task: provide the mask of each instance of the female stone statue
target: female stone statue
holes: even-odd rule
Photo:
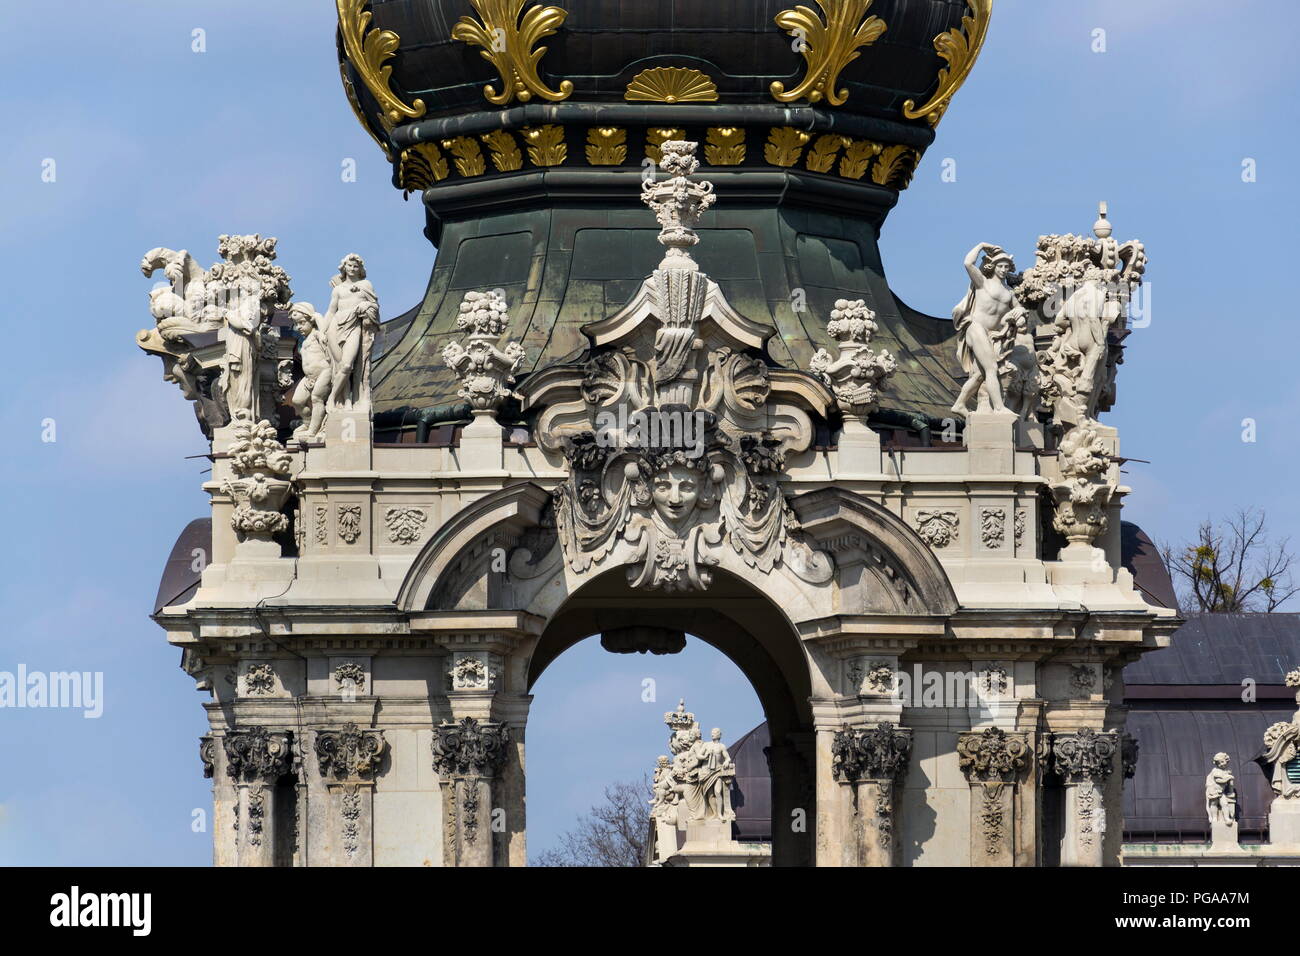
[[[323,320],[333,362],[333,380],[329,405],[350,408],[355,404],[366,404],[369,400],[370,349],[379,324],[379,311],[376,293],[366,276],[364,262],[359,255],[350,254],[341,261],[339,275],[331,279],[332,291],[330,304]]]
[[[969,376],[952,410],[963,417],[974,408],[987,406],[994,411],[1004,410],[998,371],[1003,340],[1007,337],[1003,321],[1015,303],[1007,279],[1014,271],[1014,259],[999,246],[981,242],[967,254],[963,263],[971,282],[970,290],[952,312],[958,338],[958,360]],[[984,255],[983,262],[976,266],[981,251]]]
[[[310,440],[320,436],[332,383],[332,363],[329,346],[321,327],[322,319],[310,303],[298,302],[291,307],[290,314],[295,330],[303,337],[299,350],[304,376],[298,383],[292,397],[292,403],[302,422],[294,437],[300,440]]]

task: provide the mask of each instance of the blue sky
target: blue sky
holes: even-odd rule
[[[433,259],[419,205],[390,187],[388,162],[356,123],[340,90],[333,48],[334,5],[323,0],[46,0],[0,8],[0,204],[7,352],[0,417],[9,452],[1,458],[4,553],[0,669],[104,671],[105,713],[96,721],[70,710],[0,710],[0,863],[206,865],[211,836],[191,831],[191,812],[210,803],[196,754],[204,697],[177,668],[179,655],[147,618],[167,551],[186,521],[204,512],[202,439],[188,406],[132,340],[149,322],[139,257],[152,246],[186,247],[206,266],[223,231],[274,234],[297,297],[324,304],[330,276],[346,251],[364,254],[386,317],[402,313],[422,296]],[[1250,504],[1266,509],[1275,534],[1295,535],[1300,504],[1279,478],[1298,469],[1294,417],[1300,400],[1291,309],[1298,185],[1294,171],[1297,89],[1288,29],[1295,7],[1287,0],[1239,2],[1229,14],[1210,0],[999,0],[984,53],[881,237],[890,284],[912,307],[945,316],[966,289],[961,257],[978,240],[1003,244],[1028,266],[1037,234],[1088,230],[1105,198],[1119,239],[1140,238],[1148,245],[1152,324],[1132,334],[1112,415],[1130,462],[1127,516],[1158,539],[1184,539],[1203,517]],[[665,737],[661,714],[683,693],[702,721],[734,739],[762,718],[754,694],[731,663],[697,641],[678,658],[618,658],[589,641],[562,656],[539,682],[528,736],[530,844],[541,850],[610,783],[648,770]],[[1241,420],[1257,420],[1258,441],[1241,442]],[[657,679],[657,702],[642,702],[643,678]],[[956,160],[956,182],[939,180],[943,158]],[[207,53],[191,51],[194,29],[206,30]],[[358,181],[342,182],[341,165],[355,158]],[[1257,182],[1241,181],[1245,158],[1257,163]],[[41,182],[44,160],[56,161],[56,181]],[[44,420],[54,419],[57,441],[41,441]],[[1106,53],[1093,52],[1095,29],[1105,29]]]

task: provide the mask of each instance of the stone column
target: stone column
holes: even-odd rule
[[[510,741],[509,728],[498,722],[467,717],[459,721],[445,721],[433,729],[433,770],[439,775],[442,793],[444,847],[444,866],[493,866],[495,862],[493,850],[493,781],[506,757]]]
[[[237,829],[235,860],[236,866],[267,867],[277,865],[277,817],[275,803],[277,781],[289,772],[292,759],[292,733],[287,731],[270,731],[260,725],[242,731],[228,732],[223,739],[228,774],[235,787],[234,824]]]
[[[838,802],[846,825],[838,866],[896,866],[899,858],[896,805],[911,754],[912,738],[910,729],[883,722],[872,728],[855,728],[846,726],[835,734],[832,745],[832,774],[841,785]]]
[[[324,832],[318,835],[328,848],[325,858],[333,866],[373,866],[373,800],[374,778],[378,774],[387,745],[381,730],[360,730],[354,722],[348,722],[339,730],[316,731],[314,748],[320,774],[328,795],[328,817],[323,821],[317,818],[317,825],[324,823]]]
[[[1114,733],[1098,733],[1088,727],[1073,733],[1053,733],[1050,740],[1050,767],[1061,777],[1065,787],[1065,823],[1060,856],[1060,866],[1104,866],[1104,841],[1106,825],[1105,784],[1113,769],[1118,748],[1118,742]]]
[[[981,732],[959,734],[957,746],[959,763],[971,787],[971,866],[1015,866],[1017,833],[1018,785],[1024,771],[1032,764],[1029,745],[1024,735],[1007,733],[999,728],[991,727]]]

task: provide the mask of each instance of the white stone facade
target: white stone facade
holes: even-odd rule
[[[822,353],[811,370],[768,367],[762,345],[772,330],[736,313],[690,257],[695,223],[714,195],[694,180],[693,144],[663,145],[665,178],[645,189],[669,255],[622,311],[587,327],[589,362],[542,369],[515,384],[519,346],[499,342],[501,303],[487,289],[467,301],[464,343],[445,353],[463,379],[473,418],[450,446],[373,444],[366,370],[345,369],[355,388],[330,401],[319,436],[304,431],[269,450],[273,470],[231,454],[252,421],[213,421],[211,560],[192,599],[155,616],[210,702],[204,761],[215,785],[214,861],[221,865],[524,865],[526,748],[530,687],[547,664],[578,639],[628,624],[688,631],[728,652],[755,685],[772,730],[774,865],[1117,865],[1119,858],[1121,787],[1132,749],[1124,737],[1122,665],[1168,642],[1175,615],[1144,603],[1119,558],[1119,436],[1095,420],[1097,392],[1114,385],[1104,343],[1124,319],[1104,293],[1090,311],[1093,285],[1136,280],[1097,232],[1103,271],[1080,269],[1056,324],[1043,323],[1033,304],[978,313],[1008,343],[1029,326],[1054,368],[1049,423],[977,403],[967,410],[963,445],[885,450],[866,419],[895,371],[893,357],[870,349],[871,311],[860,301],[838,304],[840,356]],[[296,557],[246,518],[269,481],[285,492],[269,509],[293,518]],[[180,339],[139,342],[163,358],[167,374],[222,360],[220,348],[192,357]],[[529,443],[507,443],[495,414],[512,392],[533,425]],[[815,447],[813,420],[843,420],[832,448]],[[653,442],[628,434],[642,411],[661,433]],[[204,322],[220,339],[235,334],[217,309]],[[240,394],[257,399],[259,378],[245,364]],[[263,353],[261,375],[277,374],[284,357]],[[1045,561],[1044,541],[1055,529],[1065,542]],[[1099,333],[1101,354],[1079,347]],[[369,334],[368,311],[350,334]]]

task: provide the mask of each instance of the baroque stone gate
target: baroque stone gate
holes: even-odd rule
[[[218,865],[524,865],[529,691],[546,666],[570,645],[596,633],[609,651],[679,651],[687,632],[731,657],[755,686],[771,730],[775,864],[1012,866],[1117,864],[1122,781],[1137,756],[1124,732],[1122,666],[1169,635],[1172,613],[1145,605],[1119,560],[1119,437],[1096,416],[1113,401],[1129,297],[1138,289],[1146,260],[1140,243],[1116,243],[1104,212],[1091,236],[1041,236],[1035,264],[1021,275],[1002,247],[981,243],[966,257],[967,292],[946,332],[891,296],[874,259],[875,230],[906,181],[866,169],[908,149],[914,166],[956,86],[913,124],[857,119],[859,131],[899,137],[894,144],[773,127],[763,161],[780,171],[745,167],[745,124],[779,115],[696,96],[701,80],[683,67],[644,67],[607,112],[470,113],[465,130],[496,116],[480,135],[425,140],[418,110],[379,69],[371,13],[397,17],[404,4],[339,2],[341,51],[347,92],[409,189],[418,168],[440,264],[424,306],[388,323],[362,259],[342,262],[324,313],[293,298],[272,238],[224,235],[207,271],[183,250],[150,250],[141,268],[167,278],[149,297],[155,324],[137,339],[194,402],[212,445],[211,523],[195,523],[177,544],[173,565],[201,556],[201,576],[178,583],[154,616],[209,697],[204,771],[213,779]],[[779,302],[733,304],[724,285],[744,293],[736,233],[775,242]],[[659,265],[585,263],[577,237],[590,223],[613,245],[657,222]],[[562,101],[514,47],[484,56],[510,85],[484,96]],[[813,126],[836,104],[839,66],[800,94]],[[646,172],[628,164],[625,126],[578,126],[607,117],[644,124]],[[973,62],[989,18],[982,2],[953,24]],[[813,288],[813,244],[856,269]],[[569,299],[585,274],[613,269],[601,301]],[[490,5],[467,8],[449,42],[474,45],[475,10],[491,28]],[[567,169],[566,137],[587,131],[587,171]],[[509,280],[516,235],[534,262],[520,288]],[[544,211],[548,225],[500,211],[502,196]],[[564,259],[569,277],[546,306],[550,264]],[[450,382],[458,401],[429,403],[438,382]],[[489,146],[497,176],[488,173],[478,143]],[[827,212],[828,195],[859,206]]]

